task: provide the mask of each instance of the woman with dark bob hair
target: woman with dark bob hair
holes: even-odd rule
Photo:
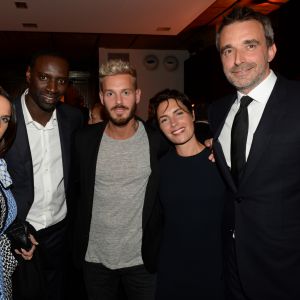
[[[11,239],[12,235],[9,234],[11,226],[15,219],[17,214],[17,209],[15,201],[10,189],[12,182],[9,174],[8,174],[5,161],[3,157],[13,142],[15,136],[16,126],[16,120],[14,108],[9,96],[0,85],[0,300],[12,299],[12,283],[11,281],[12,275],[18,263],[16,257],[19,256],[26,260],[30,260],[35,249],[36,241],[30,234],[29,239],[32,244],[31,248],[27,251],[24,249],[13,249]]]
[[[174,146],[160,161],[160,172],[159,201],[161,206],[162,218],[162,233],[157,265],[157,286],[156,299],[162,300],[191,299],[219,300],[224,299],[224,283],[222,277],[223,273],[222,230],[223,212],[226,194],[226,189],[215,164],[209,160],[210,150],[198,141],[194,132],[194,115],[191,103],[186,95],[176,90],[167,89],[158,94],[154,103],[157,121],[160,129],[166,137]]]

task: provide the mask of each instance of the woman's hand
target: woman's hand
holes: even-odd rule
[[[208,158],[210,161],[215,162],[215,159],[214,154],[212,149],[213,143],[213,139],[211,138],[212,139],[208,139],[204,141],[205,146],[211,149],[211,153]]]
[[[29,236],[30,242],[31,240],[32,245],[31,249],[27,251],[25,249],[21,248],[21,251],[20,251],[16,249],[15,248],[15,252],[19,255],[21,255],[24,260],[31,260],[32,258],[37,245],[38,245],[38,243],[34,237],[34,236],[30,234]]]

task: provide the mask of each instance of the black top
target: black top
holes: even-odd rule
[[[222,217],[225,195],[225,186],[218,172],[216,165],[208,160],[210,150],[206,149],[197,155],[189,157],[180,157],[174,150],[169,152],[160,162],[161,173],[159,193],[164,215],[164,226],[159,258],[158,271],[157,299],[201,299],[223,299],[222,264]]]

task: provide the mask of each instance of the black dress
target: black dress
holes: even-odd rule
[[[169,152],[160,162],[161,176],[159,193],[164,215],[164,225],[158,264],[157,285],[156,299],[163,300],[173,300],[178,299],[185,300],[201,299],[205,300],[212,299],[224,299],[224,285],[222,277],[222,218],[226,189],[215,164],[208,160],[209,150],[205,148],[201,153],[190,157],[181,157],[174,151]]]

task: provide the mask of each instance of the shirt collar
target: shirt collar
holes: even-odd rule
[[[28,89],[26,89],[22,95],[21,98],[21,102],[24,118],[26,126],[27,125],[28,125],[35,122],[32,118],[32,117],[28,109],[25,101],[25,97],[28,93]],[[55,109],[48,123],[50,122],[54,124],[57,120],[56,109]]]
[[[271,69],[270,72],[268,76],[257,86],[252,90],[250,91],[248,95],[256,101],[261,103],[265,103],[268,101],[277,79],[277,77],[274,72]],[[246,95],[238,91],[237,94],[237,100],[239,104],[241,97],[245,96]]]

